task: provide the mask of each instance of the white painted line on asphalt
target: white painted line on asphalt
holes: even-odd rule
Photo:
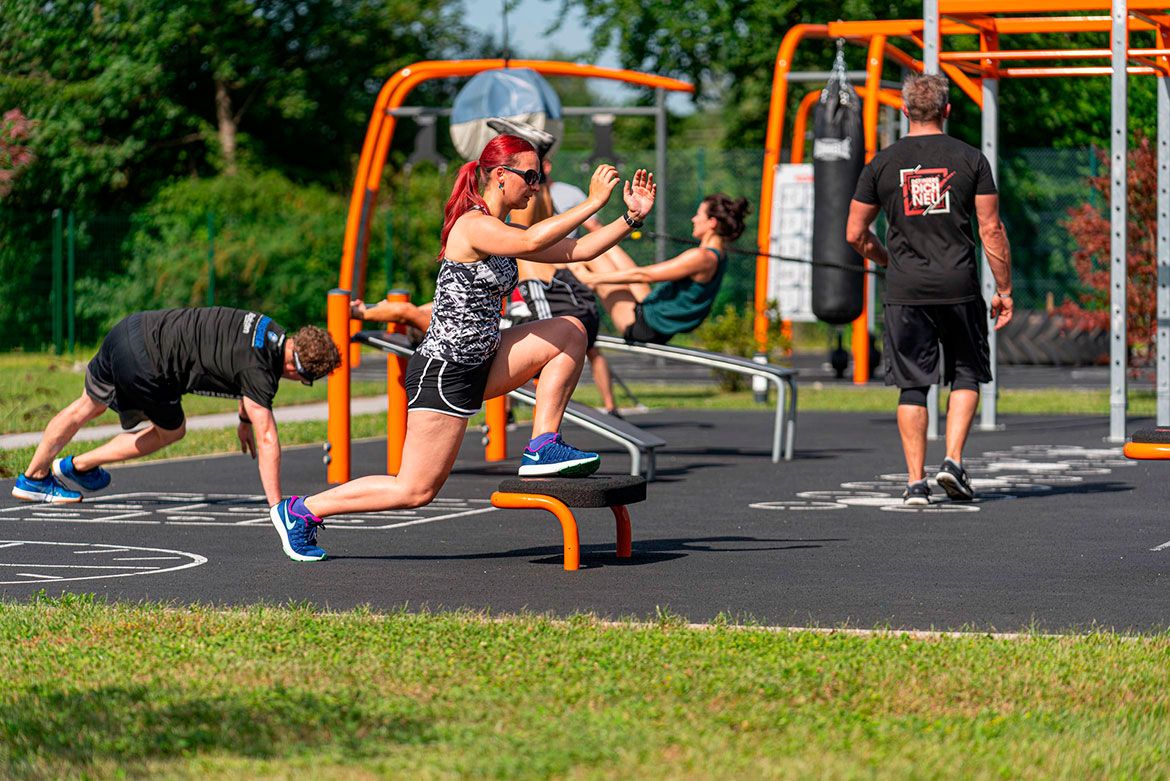
[[[1151,551],[1155,552],[1170,548],[1170,541],[1169,541],[1150,549]]]
[[[499,508],[491,507],[469,510],[462,512],[438,516],[431,518],[426,518],[400,523],[381,526],[370,528],[385,529],[390,529],[429,523],[466,516],[490,512],[495,512]]]
[[[0,544],[0,548],[5,548],[18,546],[24,544],[20,542],[9,542],[11,543]]]
[[[76,554],[96,554],[117,553],[128,552],[129,548],[113,548],[106,550],[86,550],[72,551]]]
[[[125,565],[110,566],[102,565],[69,565],[47,564],[36,564],[37,567],[60,569],[98,569],[121,570],[153,570],[157,571],[157,567],[144,567]],[[28,567],[29,563],[0,563],[0,567]]]
[[[15,575],[22,577],[39,578],[45,580],[61,580],[60,576],[50,575],[45,575],[34,573],[25,573],[19,572]]]

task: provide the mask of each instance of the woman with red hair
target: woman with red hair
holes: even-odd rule
[[[451,472],[470,417],[477,413],[484,399],[503,395],[540,375],[531,439],[522,456],[519,475],[587,476],[599,467],[598,454],[580,451],[564,442],[558,432],[563,414],[582,369],[586,345],[585,329],[575,317],[559,317],[522,324],[500,332],[499,321],[501,301],[518,284],[516,257],[543,263],[569,263],[593,259],[639,228],[654,203],[656,191],[652,175],[640,169],[622,190],[627,211],[618,219],[576,240],[566,237],[605,204],[621,178],[613,166],[601,164],[593,174],[586,202],[530,227],[505,222],[512,210],[523,208],[538,191],[540,161],[530,142],[513,135],[499,135],[489,141],[479,158],[461,167],[446,207],[441,239],[440,264],[429,328],[409,364],[405,382],[409,413],[401,470],[397,476],[365,476],[311,497],[286,499],[271,510],[272,521],[281,536],[285,553],[294,560],[311,561],[325,559],[325,551],[316,545],[316,533],[324,518],[338,514],[418,507],[431,502]]]

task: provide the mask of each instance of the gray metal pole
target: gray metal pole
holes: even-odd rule
[[[939,74],[939,23],[938,0],[924,0],[923,4],[924,36],[924,51],[923,55],[924,71],[929,74]]]
[[[985,77],[982,81],[983,108],[982,115],[982,151],[989,162],[993,178],[998,182],[998,80]],[[989,331],[990,364],[992,368],[992,380],[983,386],[980,427],[981,430],[994,430],[997,426],[998,381],[997,348],[997,333],[992,327]],[[985,300],[989,304],[996,291],[994,277],[991,272],[985,251],[981,251],[982,292]]]
[[[923,60],[925,74],[939,74],[939,27],[938,0],[923,0],[924,42]],[[939,385],[932,385],[928,393],[927,405],[928,411],[928,427],[927,436],[928,440],[939,440],[940,398]]]
[[[656,127],[656,169],[654,173],[657,186],[655,209],[655,229],[659,236],[656,241],[656,262],[665,261],[667,254],[666,240],[664,237],[668,231],[668,223],[667,150],[666,91],[660,87],[655,90],[657,112],[655,121]]]
[[[1156,367],[1157,426],[1170,426],[1170,79],[1160,74],[1157,78],[1158,104],[1158,166],[1157,237],[1157,283],[1156,304],[1157,308]]]
[[[1111,190],[1110,195],[1111,219],[1110,330],[1110,416],[1109,442],[1125,442],[1127,396],[1126,359],[1127,336],[1126,332],[1127,242],[1127,61],[1127,0],[1112,0],[1111,41]]]

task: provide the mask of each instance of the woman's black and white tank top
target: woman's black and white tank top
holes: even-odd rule
[[[426,356],[466,365],[479,364],[493,357],[500,341],[500,317],[502,300],[517,286],[518,274],[515,258],[492,255],[480,261],[463,263],[442,259],[438,275],[429,331],[416,350]]]

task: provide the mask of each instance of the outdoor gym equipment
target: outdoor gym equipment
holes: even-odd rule
[[[492,506],[503,509],[544,509],[552,513],[561,522],[564,548],[564,570],[571,571],[578,570],[580,556],[578,526],[570,508],[593,508],[608,507],[615,516],[617,540],[617,558],[629,558],[631,554],[631,531],[630,520],[626,505],[644,501],[646,497],[646,481],[639,477],[593,477],[584,478],[512,478],[503,480],[491,497]]]
[[[328,311],[335,312],[330,331],[339,345],[349,345],[350,349],[343,350],[342,363],[331,376],[328,390],[329,420],[326,445],[327,481],[334,484],[350,480],[350,367],[357,363],[361,345],[350,338],[360,330],[361,322],[341,314],[338,292],[347,291],[357,298],[364,298],[370,231],[383,172],[398,117],[441,112],[403,108],[405,97],[418,85],[428,80],[473,75],[492,69],[528,68],[542,75],[615,80],[656,89],[655,107],[605,108],[609,114],[652,114],[656,117],[657,175],[659,183],[656,217],[658,233],[666,233],[666,123],[665,96],[667,91],[694,92],[694,86],[677,80],[626,70],[555,61],[487,59],[419,62],[398,71],[384,84],[377,98],[364,141],[348,213],[338,287],[331,295]],[[489,434],[488,456],[492,461],[507,457],[503,449],[503,399],[487,401],[488,423],[499,435]],[[665,239],[658,244],[659,259],[665,258]],[[598,109],[586,108],[578,112],[591,115]],[[388,354],[388,360],[398,361],[397,357]]]
[[[905,70],[943,72],[982,109],[982,150],[996,173],[998,160],[998,85],[1001,78],[1053,78],[1104,76],[1111,77],[1111,136],[1110,380],[1110,442],[1125,440],[1126,387],[1127,185],[1125,176],[1127,151],[1127,80],[1129,75],[1157,75],[1158,127],[1158,194],[1157,381],[1157,425],[1170,426],[1170,229],[1170,78],[1170,16],[1164,15],[1165,0],[925,0],[922,19],[847,21],[793,26],[780,44],[775,64],[762,181],[755,298],[757,343],[763,344],[766,337],[769,260],[765,255],[772,245],[773,198],[779,167],[790,71],[798,45],[805,38],[837,38],[867,46],[866,84],[857,90],[862,97],[867,161],[876,153],[879,104],[901,106],[899,93],[882,88],[882,68],[887,60]],[[1000,48],[1000,36],[1039,33],[1095,33],[1109,33],[1110,48],[1026,50]],[[864,311],[853,326],[854,381],[862,384],[869,378],[867,329]],[[993,379],[984,389],[980,429],[996,429],[997,382]],[[793,129],[792,160],[798,163],[803,153],[803,101]],[[1064,65],[1036,66],[1039,61],[1110,58],[1109,66]],[[1130,46],[1130,32],[1154,33],[1155,47]],[[944,40],[977,36],[978,48],[963,44],[943,52]],[[894,45],[891,40],[901,39],[922,50],[921,61]],[[983,296],[990,301],[994,282],[984,259]],[[1105,11],[1109,15],[1063,15],[1092,10]],[[937,406],[931,406],[933,432],[937,432]],[[990,339],[993,367],[996,359],[994,330]]]

